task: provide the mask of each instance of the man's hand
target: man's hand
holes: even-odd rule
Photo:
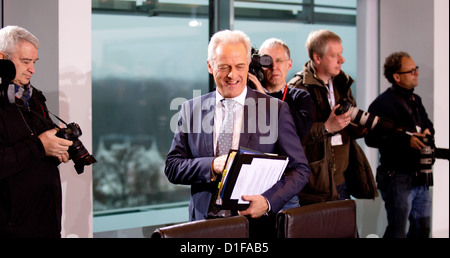
[[[252,218],[258,218],[265,214],[269,209],[269,205],[266,199],[266,198],[261,195],[242,195],[242,200],[246,201],[250,201],[250,207],[243,211],[238,211],[238,214],[241,215],[245,216],[249,216]]]
[[[335,115],[335,110],[341,105],[337,104],[332,110],[329,117],[325,123],[324,124],[327,130],[333,133],[335,133],[341,130],[347,126],[348,126],[351,121],[350,115],[352,110],[348,110],[347,112],[340,115]]]
[[[224,155],[217,157],[213,160],[211,177],[211,181],[215,181],[215,180],[217,177],[217,175],[222,174],[223,171],[225,166],[226,160],[228,155]]]
[[[73,142],[68,140],[57,137],[56,134],[58,130],[55,128],[44,132],[38,136],[42,143],[44,147],[46,155],[49,156],[56,157],[61,162],[67,162],[69,159],[69,155],[67,152],[69,148],[69,146],[71,146]]]
[[[422,141],[421,139],[425,137],[427,136],[425,135],[430,135],[431,133],[428,128],[426,129],[425,129],[423,133],[413,133],[410,140],[410,147],[415,149],[420,150],[426,146]]]
[[[248,73],[248,77],[251,82],[255,85],[257,91],[258,91],[265,94],[265,91],[263,87],[259,81],[256,76],[250,73]]]
[[[70,160],[70,156],[68,152],[67,151],[61,155],[57,157],[59,162],[67,163]]]

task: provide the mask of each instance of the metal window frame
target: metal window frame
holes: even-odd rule
[[[315,4],[315,0],[304,0],[300,3],[296,4],[280,1],[236,0],[209,0],[209,6],[197,4],[186,4],[162,3],[157,0],[147,0],[141,5],[136,5],[136,1],[124,0],[92,0],[92,9],[93,13],[109,13],[129,15],[164,16],[168,17],[175,16],[190,17],[194,9],[198,17],[213,19],[212,24],[215,29],[219,29],[232,28],[234,19],[286,21],[297,22],[311,24],[327,24],[356,26],[356,7],[347,7]],[[297,5],[302,7],[302,11],[297,13],[287,10],[277,10],[258,8],[251,8],[235,7],[235,2],[287,5]],[[355,15],[334,13],[316,12],[316,8],[325,8],[329,9],[355,11]]]

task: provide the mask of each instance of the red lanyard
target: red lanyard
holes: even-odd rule
[[[286,83],[284,90],[282,101],[285,101],[285,99],[287,92],[288,88]]]

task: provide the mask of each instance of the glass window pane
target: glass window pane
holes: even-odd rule
[[[281,16],[278,20],[275,18],[269,21],[247,19],[237,16],[234,22],[234,28],[243,31],[248,34],[254,47],[257,48],[267,39],[273,37],[281,39],[287,44],[290,49],[293,62],[293,68],[287,73],[287,81],[293,78],[295,74],[303,69],[303,65],[309,60],[305,47],[305,43],[309,33],[314,30],[323,29],[327,29],[333,31],[341,37],[344,51],[343,55],[346,61],[341,69],[356,80],[356,46],[357,42],[356,33],[356,25],[306,24],[301,22],[285,21]],[[341,10],[331,8],[338,5],[334,1],[324,0],[319,4],[330,6],[331,9],[333,14],[340,14]],[[343,4],[339,4],[338,7],[352,8],[356,16],[356,1],[350,0]],[[257,9],[265,6],[266,4],[245,1],[246,6]],[[356,97],[355,86],[357,84],[352,84],[352,91]],[[235,8],[240,7],[239,0],[235,1]],[[335,16],[335,19],[339,19],[339,16]],[[319,0],[313,3],[318,4]],[[282,5],[286,7],[290,5]],[[287,1],[281,1],[284,3]]]
[[[205,94],[208,90],[208,74],[206,65],[208,37],[208,20],[190,15],[186,17],[169,17],[120,14],[99,14],[94,12],[92,16],[92,44],[93,68],[92,72],[93,98],[93,152],[98,161],[93,168],[94,211],[99,211],[144,206],[189,200],[189,187],[170,184],[164,174],[165,157],[170,147],[173,135],[170,125],[171,120],[180,107],[170,108],[172,101],[192,98],[194,90],[200,90]]]

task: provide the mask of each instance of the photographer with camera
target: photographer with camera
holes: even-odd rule
[[[300,205],[343,199],[349,199],[351,195],[357,198],[374,198],[378,195],[370,166],[364,153],[355,139],[364,135],[365,128],[356,124],[351,124],[350,110],[338,115],[335,111],[341,106],[337,102],[345,97],[353,106],[357,106],[350,89],[354,80],[340,69],[345,61],[342,55],[343,50],[341,38],[336,34],[327,30],[318,30],[310,33],[306,42],[306,49],[310,59],[304,66],[302,71],[297,73],[288,83],[289,87],[304,89],[309,92],[313,101],[313,126],[302,142],[308,160],[312,171],[309,182],[299,195]]]
[[[281,39],[271,38],[264,41],[257,54],[270,59],[271,60],[261,63],[265,65],[256,65],[252,63],[250,66],[250,71],[255,70],[257,75],[259,70],[263,75],[261,82],[254,74],[249,73],[249,79],[258,91],[279,99],[286,102],[288,105],[295,124],[297,133],[299,136],[300,140],[308,133],[312,125],[312,100],[308,92],[302,89],[288,88],[286,82],[287,73],[292,67],[292,60],[290,56],[290,51],[288,47]],[[294,196],[282,209],[294,208],[299,206],[298,196]],[[254,57],[253,60],[259,59]]]
[[[296,126],[297,133],[301,139],[308,133],[312,126],[312,100],[308,92],[302,89],[288,88],[286,82],[287,73],[292,67],[292,61],[289,48],[281,39],[271,38],[264,41],[259,50],[259,54],[264,57],[270,57],[271,59],[268,65],[259,67],[263,74],[263,80],[260,82],[258,78],[249,72],[249,79],[255,86],[257,90],[261,92],[284,101],[288,104]]]
[[[1,67],[0,100],[0,237],[61,237],[62,195],[61,184],[58,166],[61,162],[68,162],[69,158],[68,148],[72,145],[72,141],[57,137],[58,130],[50,118],[46,107],[44,94],[30,84],[30,80],[35,72],[35,63],[38,59],[39,40],[25,29],[17,26],[8,26],[0,29],[0,63]]]
[[[376,128],[365,137],[366,145],[380,149],[380,165],[377,169],[377,182],[386,208],[388,223],[384,237],[389,238],[398,238],[411,237],[428,238],[430,233],[431,199],[429,188],[433,183],[431,170],[432,158],[429,152],[433,143],[429,142],[434,134],[433,124],[429,119],[420,97],[414,93],[414,88],[418,86],[419,68],[407,52],[395,52],[387,57],[384,64],[384,76],[393,85],[375,99],[369,107],[368,112],[374,115],[387,118],[395,122],[396,127],[402,128],[402,130],[384,130]],[[409,229],[407,234],[407,226],[408,218],[410,223]]]

